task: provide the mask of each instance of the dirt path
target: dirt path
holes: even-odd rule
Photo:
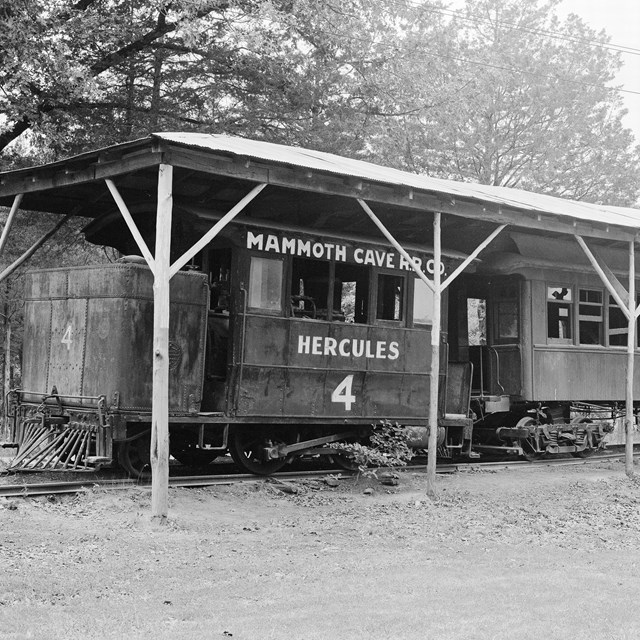
[[[120,493],[99,491],[53,501],[45,499],[0,501],[0,638],[111,638],[283,640],[349,639],[470,639],[475,638],[536,639],[637,639],[640,635],[640,608],[636,603],[640,581],[640,482],[625,478],[622,464],[608,463],[598,466],[460,473],[438,479],[439,497],[433,502],[424,496],[424,475],[404,473],[399,487],[376,486],[373,496],[362,493],[369,484],[344,481],[336,489],[314,481],[295,484],[298,494],[284,493],[274,483],[225,488],[171,490],[170,522],[162,528],[149,522],[149,492],[142,489]]]

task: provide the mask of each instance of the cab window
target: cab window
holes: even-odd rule
[[[251,256],[250,271],[248,294],[248,307],[273,312],[282,311],[283,263],[282,259],[275,259]]]
[[[413,314],[413,320],[414,324],[427,324],[431,325],[433,322],[434,298],[434,291],[422,280],[417,277],[414,281]]]
[[[341,263],[337,263],[335,267],[334,294],[333,303],[333,319],[356,323],[367,323],[368,319],[369,279],[369,268],[360,266]]]
[[[376,316],[378,320],[385,320],[399,322],[404,320],[405,283],[407,279],[403,276],[384,274],[379,274],[378,279],[376,311]]]

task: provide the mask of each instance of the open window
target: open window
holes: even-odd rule
[[[283,308],[283,280],[284,264],[282,259],[278,259],[255,256],[251,256],[247,304],[249,308],[269,313],[281,313]]]
[[[623,311],[617,304],[612,296],[609,296],[608,331],[608,338],[609,346],[627,346],[628,340],[628,321]]]
[[[493,293],[491,314],[493,318],[493,342],[499,344],[505,344],[518,343],[520,334],[519,305],[519,287],[517,283],[513,282],[506,282],[496,286]]]
[[[573,311],[572,307],[573,303],[573,293],[571,287],[555,286],[547,286],[547,336],[550,343],[554,342],[568,344],[572,343],[573,335]]]
[[[290,316],[313,319],[328,319],[329,313],[330,263],[326,261],[298,258],[294,258],[292,262],[291,298]]]
[[[601,290],[581,289],[579,291],[578,313],[579,343],[583,345],[602,345],[604,334],[603,293]]]
[[[414,278],[413,306],[413,322],[417,325],[433,325],[434,298],[434,292],[424,281],[419,278]]]
[[[230,305],[231,285],[231,268],[232,250],[228,247],[215,247],[209,251],[207,263],[207,267],[209,274],[210,298],[210,306],[211,310],[217,313],[228,313]]]
[[[390,321],[397,323],[403,322],[405,317],[406,277],[403,275],[394,275],[379,273],[377,282],[376,316],[377,320]]]
[[[369,316],[368,302],[369,298],[369,268],[360,266],[341,263],[336,263],[335,268],[335,273],[333,299],[333,319],[354,323],[367,323]]]

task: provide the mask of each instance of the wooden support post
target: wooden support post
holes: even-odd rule
[[[442,292],[479,254],[482,250],[488,246],[507,225],[502,225],[495,229],[476,249],[443,283],[440,270],[437,266],[441,265],[442,254],[441,237],[441,212],[434,212],[434,262],[435,266],[433,282],[428,279],[406,251],[377,217],[364,200],[358,199],[359,204],[392,245],[405,258],[416,274],[434,293],[434,303],[431,336],[431,360],[428,422],[430,427],[428,445],[427,484],[427,494],[434,497],[435,491],[438,430],[438,409],[441,335],[441,308]]]
[[[440,271],[441,257],[441,212],[435,212],[433,224],[434,238],[434,262],[435,266],[433,277],[434,292],[433,307],[433,316],[431,334],[431,359],[429,405],[429,432],[427,458],[427,495],[434,497],[436,493],[436,473],[438,430],[438,412],[440,353],[441,319],[441,275]]]
[[[633,456],[633,428],[634,424],[633,403],[634,372],[636,332],[636,322],[638,315],[635,300],[635,240],[629,240],[629,273],[628,288],[626,292],[611,270],[595,256],[581,237],[576,235],[575,237],[605,286],[627,318],[628,322],[627,355],[625,400],[625,474],[630,477],[634,475]]]
[[[168,411],[169,393],[169,350],[170,268],[171,229],[172,213],[172,184],[173,166],[162,164],[159,166],[158,183],[154,285],[153,381],[152,404],[151,460],[152,476],[152,518],[164,520],[168,515],[169,447]]]
[[[636,338],[635,289],[635,240],[629,242],[629,270],[628,293],[628,306],[630,311],[628,325],[627,363],[626,380],[626,394],[625,405],[626,409],[625,424],[625,472],[628,477],[632,477],[634,473],[633,453],[634,439],[634,422],[633,399],[634,375],[635,345]]]

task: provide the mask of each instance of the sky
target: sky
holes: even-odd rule
[[[569,13],[574,13],[581,17],[587,24],[597,30],[604,29],[611,38],[611,44],[636,49],[635,54],[629,53],[623,53],[622,59],[624,66],[617,78],[616,84],[621,84],[626,91],[632,91],[636,94],[622,93],[625,106],[630,112],[623,121],[625,125],[633,130],[637,141],[640,145],[640,0],[563,0],[559,8],[559,14],[562,18]]]

